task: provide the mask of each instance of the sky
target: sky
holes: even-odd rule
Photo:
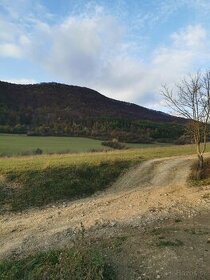
[[[160,93],[162,84],[172,85],[188,74],[200,70],[207,70],[210,64],[210,0],[98,0],[92,1],[80,0],[0,0],[0,80],[18,83],[58,82],[92,88],[109,97],[138,104],[153,109],[166,111],[163,98]]]

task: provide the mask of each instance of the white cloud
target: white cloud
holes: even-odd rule
[[[209,0],[191,0],[189,1],[185,0],[189,7],[193,8],[198,12],[199,12],[205,16],[209,16],[210,8],[210,4]]]
[[[53,15],[42,5],[40,0],[34,0],[36,1],[30,0],[1,0],[0,5],[0,7],[4,12],[10,19],[10,20],[18,22],[23,24],[36,22],[40,20],[51,19],[53,18]]]
[[[191,25],[179,31],[174,33],[170,36],[171,42],[168,46],[163,46],[154,50],[150,58],[145,61],[140,57],[133,56],[132,52],[133,44],[127,43],[124,39],[124,30],[114,18],[101,15],[93,17],[86,17],[82,18],[72,17],[67,18],[64,22],[59,25],[54,26],[44,25],[37,25],[35,36],[30,38],[31,44],[28,45],[28,52],[30,56],[56,77],[68,83],[91,87],[110,97],[127,101],[137,102],[146,106],[157,108],[162,100],[158,92],[161,84],[173,82],[192,70],[193,66],[202,64],[203,60],[209,59],[208,52],[208,38],[206,30],[200,25]]]
[[[204,28],[199,25],[192,26],[190,25],[184,29],[171,35],[172,40],[170,45],[168,46],[161,47],[155,50],[152,57],[150,61],[147,65],[148,66],[147,71],[144,76],[141,83],[139,88],[142,93],[150,92],[157,93],[161,85],[165,83],[174,83],[188,73],[197,70],[198,67],[201,67],[210,60],[209,47],[209,43],[208,39],[207,34]],[[159,102],[161,103],[160,96],[159,98],[157,94],[157,104],[152,106],[158,106]]]
[[[0,25],[2,21],[7,28],[6,30],[12,30],[13,26],[16,28],[14,33],[0,32],[0,56],[3,56],[19,58],[23,57],[40,65],[49,73],[54,76],[54,80],[60,80],[66,83],[90,87],[99,91],[104,94],[113,98],[129,101],[136,102],[143,105],[155,108],[162,106],[161,99],[158,92],[161,84],[174,82],[188,72],[192,71],[193,67],[199,67],[203,62],[207,63],[209,60],[209,40],[207,32],[201,25],[190,25],[181,30],[176,31],[169,37],[170,43],[154,49],[151,55],[145,59],[141,56],[134,55],[136,46],[136,42],[127,42],[128,35],[126,29],[115,17],[107,15],[100,6],[96,7],[95,13],[87,14],[83,14],[79,16],[69,16],[59,23],[50,24],[35,16],[37,12],[30,14],[23,23],[13,24],[17,17],[17,12],[21,13],[20,9],[6,7],[14,20],[10,22],[6,22],[4,17],[0,18]],[[155,20],[163,13],[168,14],[172,13],[174,9],[179,9],[178,5],[172,9],[171,5],[165,5],[163,0],[160,13]],[[35,9],[43,13],[42,5]],[[185,0],[179,5],[184,4]],[[29,83],[34,82],[30,80]]]
[[[207,36],[207,32],[206,31],[202,26],[198,25],[189,25],[187,28],[179,32],[177,32],[171,35],[172,40],[173,38],[174,43],[178,48],[187,47],[191,48],[195,50],[196,48],[200,49],[201,48],[203,43],[205,43],[205,40]]]
[[[96,16],[97,17],[87,17],[83,18],[69,17],[63,23],[52,28],[49,33],[43,35],[47,35],[51,43],[51,49],[49,50],[49,54],[44,61],[45,65],[49,71],[59,72],[62,77],[69,80],[71,82],[83,82],[83,84],[95,79],[100,76],[107,61],[115,54],[117,49],[120,47],[122,34],[122,29],[112,17],[104,16],[100,17]]]
[[[16,45],[9,43],[2,43],[4,44],[0,44],[0,57],[3,56],[1,57],[5,57],[20,58],[22,55],[22,53],[19,47]]]
[[[6,19],[6,18],[0,15],[0,42],[3,41],[3,42],[7,41],[11,41],[15,39],[17,35],[18,31],[17,27]]]
[[[189,26],[182,30],[171,35],[171,43],[168,47],[164,46],[159,48],[154,51],[149,61],[145,62],[139,59],[133,58],[128,53],[126,57],[121,57],[120,54],[112,60],[105,72],[102,73],[101,79],[97,81],[96,85],[98,89],[102,89],[107,95],[112,96],[129,101],[137,102],[154,108],[160,108],[162,102],[159,94],[159,90],[162,84],[167,83],[172,83],[176,81],[186,74],[210,59],[208,49],[209,51],[209,43],[205,29],[198,25],[194,26]]]

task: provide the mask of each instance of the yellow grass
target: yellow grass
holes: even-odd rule
[[[194,145],[186,145],[182,146],[172,145],[174,146],[158,147],[138,149],[133,149],[116,151],[112,151],[93,153],[70,154],[62,155],[48,155],[34,156],[22,157],[0,158],[0,173],[7,173],[7,171],[23,170],[37,170],[44,169],[50,167],[86,164],[96,164],[105,161],[126,161],[137,162],[143,160],[155,158],[168,157],[175,156],[188,155],[195,154],[195,149]],[[207,148],[207,152],[210,152],[210,143],[208,143]]]

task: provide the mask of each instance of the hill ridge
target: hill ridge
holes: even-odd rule
[[[139,141],[135,135],[140,132],[145,138],[147,128],[154,130],[154,124],[145,126],[145,122],[166,123],[183,123],[182,119],[161,112],[128,102],[116,100],[103,95],[95,90],[84,87],[63,84],[54,82],[24,85],[11,83],[0,81],[0,132],[6,132],[31,133],[37,135],[59,135],[84,136],[102,138],[119,138],[120,140]],[[143,126],[139,129],[140,122],[144,122]]]

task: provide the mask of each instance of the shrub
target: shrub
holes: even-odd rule
[[[123,149],[127,149],[129,147],[126,147],[126,145],[119,142],[118,141],[118,140],[114,138],[112,141],[106,141],[102,142],[103,147],[104,146],[107,146],[112,148],[115,149],[119,149],[119,150]]]
[[[23,156],[39,155],[43,154],[43,150],[42,150],[39,148],[35,149],[37,150],[26,150],[21,152],[20,155]]]
[[[210,184],[210,160],[208,157],[204,162],[204,166],[202,170],[199,167],[197,162],[194,162],[194,163],[191,168],[191,173],[189,177],[190,184],[193,186],[197,186],[206,185]]]
[[[43,152],[44,151],[39,148],[36,149],[36,151],[35,149],[33,153],[36,155],[41,155]]]

